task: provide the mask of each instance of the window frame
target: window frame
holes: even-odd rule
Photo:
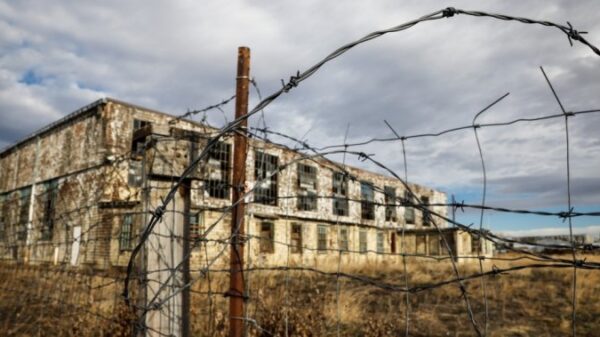
[[[410,195],[409,191],[404,191],[404,219],[407,225],[408,224],[412,224],[412,225],[416,224],[416,218],[415,214],[414,207],[410,206]]]
[[[254,176],[255,180],[254,195],[254,202],[257,203],[270,206],[278,206],[278,183],[279,169],[278,165],[279,161],[279,157],[275,155],[270,154],[263,151],[255,150],[254,165]],[[268,187],[261,187],[260,184],[268,184]]]
[[[425,227],[431,227],[432,225],[433,220],[431,216],[431,212],[429,208],[430,199],[429,196],[422,196],[421,195],[420,200],[423,205],[422,214],[422,225]]]
[[[134,187],[140,187],[143,185],[142,166],[142,161],[138,160],[136,160],[130,159],[128,165],[128,179],[127,181],[129,186]]]
[[[297,209],[301,211],[316,211],[318,208],[318,201],[317,196],[318,192],[318,170],[316,166],[301,163],[297,163],[297,170]],[[312,185],[311,187],[303,186],[304,185]]]
[[[147,128],[151,131],[152,122],[145,120],[134,118],[132,124],[131,148],[130,157],[135,160],[138,160],[142,158],[147,135],[145,136],[135,135],[141,130]]]
[[[133,214],[127,213],[129,214],[123,214],[121,222],[119,237],[119,251],[122,252],[127,251],[131,251],[134,245],[133,234],[133,228],[134,218]]]
[[[205,189],[210,197],[220,199],[230,199],[230,191],[232,167],[232,145],[226,142],[218,141],[215,146],[209,150],[207,160],[207,168],[205,180]],[[221,172],[221,179],[211,179],[209,169],[214,169]],[[219,165],[218,169],[213,167]],[[216,161],[211,164],[211,160]]]
[[[360,181],[361,203],[361,220],[375,220],[375,193],[374,184],[370,182],[366,181]]]
[[[321,225],[317,225],[317,251],[322,254],[327,253],[328,247],[328,229],[326,225],[320,224]]]
[[[259,224],[260,228],[259,235],[259,252],[264,253],[273,254],[275,249],[274,248],[275,245],[274,242],[275,241],[274,224],[272,221],[260,221]],[[265,225],[268,225],[269,229],[268,230],[268,237],[266,237],[262,234],[265,232]]]
[[[303,227],[301,223],[293,222],[292,221],[290,229],[290,253],[295,254],[303,254]]]
[[[338,237],[338,249],[343,252],[347,253],[349,250],[349,233],[348,229],[344,226],[343,226],[339,228]]]
[[[31,205],[31,198],[32,190],[31,186],[20,189],[19,192],[19,211],[18,215],[17,236],[17,241],[24,241],[27,239],[28,225],[30,221],[29,217],[29,213]]]
[[[334,171],[332,175],[332,194],[333,198],[332,203],[332,211],[333,215],[340,216],[348,216],[349,214],[348,190],[349,184],[349,180],[346,174],[338,171]]]
[[[393,222],[397,221],[396,198],[396,188],[392,186],[384,186],[385,213],[385,221]]]
[[[364,229],[360,229],[362,230],[359,230],[359,253],[362,254],[366,254],[368,251],[368,231]]]
[[[196,211],[192,212],[188,215],[189,229],[189,233],[190,241],[195,242],[199,240],[202,236],[205,230],[204,211],[200,210],[201,211]]]
[[[50,241],[53,239],[55,220],[56,203],[58,198],[58,180],[54,179],[45,183],[44,202],[43,215],[41,223],[41,227],[40,240],[46,241]]]
[[[379,230],[378,230],[376,234],[376,252],[379,253],[384,253],[385,251],[385,245],[384,240],[385,242],[385,236],[383,231]]]

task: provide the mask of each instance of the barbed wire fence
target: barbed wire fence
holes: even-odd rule
[[[571,335],[577,335],[578,317],[577,302],[578,270],[600,270],[600,263],[586,260],[583,255],[600,249],[574,241],[572,219],[580,216],[599,217],[600,212],[576,212],[572,204],[569,117],[599,114],[600,109],[570,111],[564,107],[549,78],[541,67],[542,74],[559,106],[562,113],[490,123],[477,123],[478,117],[505,98],[507,93],[475,114],[471,124],[432,132],[402,135],[388,121],[382,121],[395,136],[350,143],[347,131],[342,143],[316,148],[304,136],[299,139],[268,127],[263,110],[277,98],[293,89],[329,62],[356,46],[388,33],[398,32],[424,22],[465,15],[555,27],[567,36],[569,43],[580,42],[599,56],[600,51],[571,26],[504,15],[447,8],[395,27],[375,32],[338,49],[305,71],[292,76],[279,90],[263,99],[256,80],[251,81],[260,101],[247,115],[229,122],[221,129],[206,126],[206,112],[219,111],[225,116],[224,108],[235,99],[235,95],[202,109],[189,111],[168,121],[167,126],[179,125],[200,114],[202,122],[192,124],[200,132],[152,138],[145,143],[141,182],[129,191],[131,201],[142,201],[143,207],[134,207],[123,201],[124,211],[115,211],[110,218],[100,216],[98,210],[104,199],[78,179],[69,180],[67,185],[84,201],[74,206],[71,199],[49,198],[59,187],[50,185],[41,192],[31,191],[2,202],[2,237],[7,244],[3,247],[9,254],[20,240],[34,246],[27,233],[43,233],[56,224],[65,224],[65,236],[48,241],[24,264],[4,264],[0,286],[3,293],[25,301],[22,312],[35,307],[40,318],[54,315],[56,321],[72,316],[83,324],[94,318],[106,323],[103,334],[166,336],[181,335],[190,327],[195,334],[214,336],[226,332],[228,316],[220,311],[225,297],[240,296],[246,304],[243,317],[232,317],[244,322],[246,335],[271,336],[294,335],[302,324],[295,313],[297,283],[292,281],[302,275],[320,276],[335,284],[331,303],[335,304],[334,324],[315,334],[340,336],[349,333],[340,313],[344,288],[359,285],[381,291],[381,295],[402,294],[403,315],[395,323],[406,337],[417,333],[411,324],[411,297],[445,287],[456,286],[464,305],[464,312],[475,336],[490,335],[490,278],[524,270],[549,269],[573,269],[570,289]],[[484,129],[561,119],[565,122],[566,209],[556,212],[498,207],[487,203],[486,153],[478,136]],[[295,223],[303,221],[296,213],[298,200],[305,197],[295,187],[298,164],[309,163],[319,170],[339,172],[349,191],[343,199],[352,210],[370,206],[377,210],[415,210],[429,221],[440,241],[441,252],[437,255],[418,252],[409,243],[406,220],[399,220],[390,228],[371,228],[400,232],[400,249],[355,248],[346,230],[360,225],[349,223],[338,213],[329,222],[337,240],[333,245],[326,237],[324,246],[319,243],[320,226],[313,229],[314,240],[300,227],[301,236],[293,236]],[[424,202],[419,187],[409,182],[409,160],[406,149],[414,139],[435,138],[470,130],[474,133],[483,177],[481,204],[440,201]],[[527,242],[529,246],[570,253],[571,258],[519,248],[520,241],[501,236],[483,228],[484,213],[488,211],[558,218],[568,223],[570,246]],[[401,195],[390,196],[382,185],[371,185],[375,198],[366,201],[359,197],[360,173],[346,164],[348,156],[370,163],[397,181]],[[233,186],[230,180],[231,162],[221,157],[234,135],[247,136],[248,144],[250,183],[246,186]],[[372,256],[398,261],[403,280],[397,282],[366,273],[347,271],[349,256]],[[246,249],[246,263],[242,271],[245,286],[243,295],[232,293],[223,282],[224,276],[231,274],[226,254],[236,240],[242,240]],[[245,213],[246,234],[241,237],[239,226],[230,232],[231,212],[240,202],[260,206],[263,202],[275,204],[280,211],[274,217],[255,220],[256,214]],[[284,323],[267,322],[264,274],[283,281],[283,299],[278,316]],[[448,262],[449,272],[443,279],[426,282],[411,282],[412,265],[409,260],[417,261]],[[403,173],[358,148],[371,143],[391,144],[402,152]],[[128,152],[111,160],[109,168],[97,185],[110,185],[119,179],[121,187],[131,185],[121,173],[133,153]],[[21,211],[26,199],[37,198],[40,205],[53,199],[60,207],[36,221],[26,221]],[[446,223],[466,233],[479,242],[474,253],[461,254],[446,233]],[[447,216],[447,208],[457,210],[474,209],[480,213],[478,226],[462,223]],[[102,270],[74,268],[73,249],[78,249],[78,258],[102,261]],[[8,334],[39,335],[39,322],[31,321],[12,328]],[[309,197],[318,205],[332,204],[340,198],[320,186],[318,193]],[[485,240],[515,255],[488,256],[481,249]],[[128,216],[127,236],[122,230],[103,232],[106,224],[121,220]],[[257,193],[274,181],[281,183],[275,194],[258,201]],[[116,260],[95,253],[105,246],[116,246],[120,252]],[[193,199],[203,212],[210,213],[202,227],[199,213],[193,213],[185,198]],[[241,128],[241,122],[260,112],[261,117],[257,127]],[[243,198],[235,204],[227,201],[232,189],[243,191]],[[466,271],[458,261],[477,261],[478,271]],[[263,222],[277,224],[266,237],[259,228]],[[177,153],[188,153],[190,163],[172,157]],[[210,175],[216,164],[222,179],[211,179]],[[471,291],[473,281],[480,281],[480,294]],[[5,227],[5,218],[21,219],[10,227]],[[331,264],[317,262],[320,257],[334,257]],[[525,262],[498,268],[499,262]],[[341,163],[328,159],[336,154],[344,157]],[[216,199],[207,192],[210,187],[222,197]],[[269,261],[276,253],[285,255],[282,260]],[[30,288],[22,288],[20,282],[33,282]],[[127,264],[126,270],[110,266]],[[276,238],[272,231],[286,233]],[[43,268],[47,264],[53,265],[50,272]],[[150,173],[156,175],[154,180],[147,178]],[[309,220],[316,224],[323,219]],[[310,254],[314,259],[301,257]]]

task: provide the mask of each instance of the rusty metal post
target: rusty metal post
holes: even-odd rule
[[[242,131],[234,134],[234,146],[232,204],[239,202],[232,210],[231,235],[232,233],[230,260],[230,288],[228,292],[230,299],[229,313],[230,319],[230,337],[242,337],[245,323],[242,318],[244,311],[244,286],[242,273],[244,265],[243,257],[244,215],[245,206],[243,196],[246,177],[247,140],[244,133],[247,126],[247,119],[240,124]],[[238,47],[238,58],[236,84],[236,98],[235,115],[236,119],[247,114],[248,108],[250,49],[246,47]]]

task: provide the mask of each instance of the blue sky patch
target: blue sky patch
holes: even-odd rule
[[[36,85],[42,83],[43,79],[44,78],[37,74],[33,71],[35,70],[31,69],[26,72],[23,75],[19,81],[21,83],[23,83],[29,85]]]

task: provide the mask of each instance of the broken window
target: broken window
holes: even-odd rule
[[[431,214],[429,208],[429,197],[425,196],[421,196],[421,201],[423,205],[422,215],[423,219],[422,220],[423,226],[430,226],[432,221]]]
[[[259,151],[255,151],[255,177],[256,185],[254,189],[254,201],[257,203],[276,206],[278,201],[277,187],[278,173],[278,157]]]
[[[297,171],[298,178],[297,183],[297,206],[298,210],[313,211],[317,209],[317,168],[313,166],[301,164],[297,164]]]
[[[142,161],[131,160],[129,161],[128,178],[128,185],[132,187],[141,187],[143,183],[142,170]]]
[[[206,188],[210,197],[225,199],[229,199],[230,175],[231,168],[230,164],[231,146],[230,144],[223,142],[217,142],[208,152]]]
[[[385,207],[385,220],[388,221],[395,222],[396,220],[396,206],[395,208],[396,200],[396,195],[395,188],[391,186],[385,186],[384,188],[385,202],[386,206]]]
[[[130,250],[133,249],[133,214],[125,214],[122,219],[120,232],[119,239],[119,247],[120,251]]]
[[[373,220],[375,218],[374,205],[374,189],[372,184],[367,182],[361,182],[361,219]]]
[[[271,222],[260,222],[260,239],[259,248],[261,253],[274,253],[274,224]]]
[[[367,237],[367,231],[365,230],[360,230],[359,233],[359,252],[363,254],[367,252],[368,248]]]
[[[377,253],[383,253],[384,251],[384,232],[382,231],[378,231],[377,234],[377,243],[376,250],[377,248]]]
[[[131,157],[135,159],[140,159],[143,155],[145,145],[147,136],[151,134],[151,124],[150,122],[137,119],[134,119],[133,123],[133,127],[131,147]]]
[[[301,254],[302,252],[302,225],[299,223],[292,223],[291,226],[291,231],[290,235],[291,239],[291,245],[290,249],[291,253]]]
[[[204,212],[192,212],[189,216],[189,224],[190,240],[195,241],[199,239],[204,233],[205,228],[204,225]]]
[[[135,132],[146,127],[150,125],[150,122],[137,119],[134,119],[133,130]]]
[[[52,240],[53,236],[55,219],[55,210],[58,193],[58,180],[53,180],[45,184],[45,189],[43,201],[43,213],[41,233],[41,240]]]
[[[338,244],[339,248],[342,251],[346,251],[346,253],[349,249],[348,230],[347,228],[343,227],[342,226],[339,230]]]
[[[344,173],[338,172],[333,173],[332,183],[333,205],[333,214],[340,216],[348,216],[348,181],[347,177]]]
[[[405,207],[404,210],[404,214],[405,220],[407,224],[414,224],[415,222],[415,216],[414,209],[412,206],[408,206],[412,203],[409,191],[405,191],[404,194],[404,203]]]
[[[19,216],[19,220],[17,230],[17,240],[21,241],[26,240],[27,236],[27,228],[29,221],[29,216],[31,193],[31,186],[21,190],[20,193],[20,201]]]
[[[325,225],[318,225],[317,232],[317,248],[319,252],[326,252],[327,248],[327,226]]]

